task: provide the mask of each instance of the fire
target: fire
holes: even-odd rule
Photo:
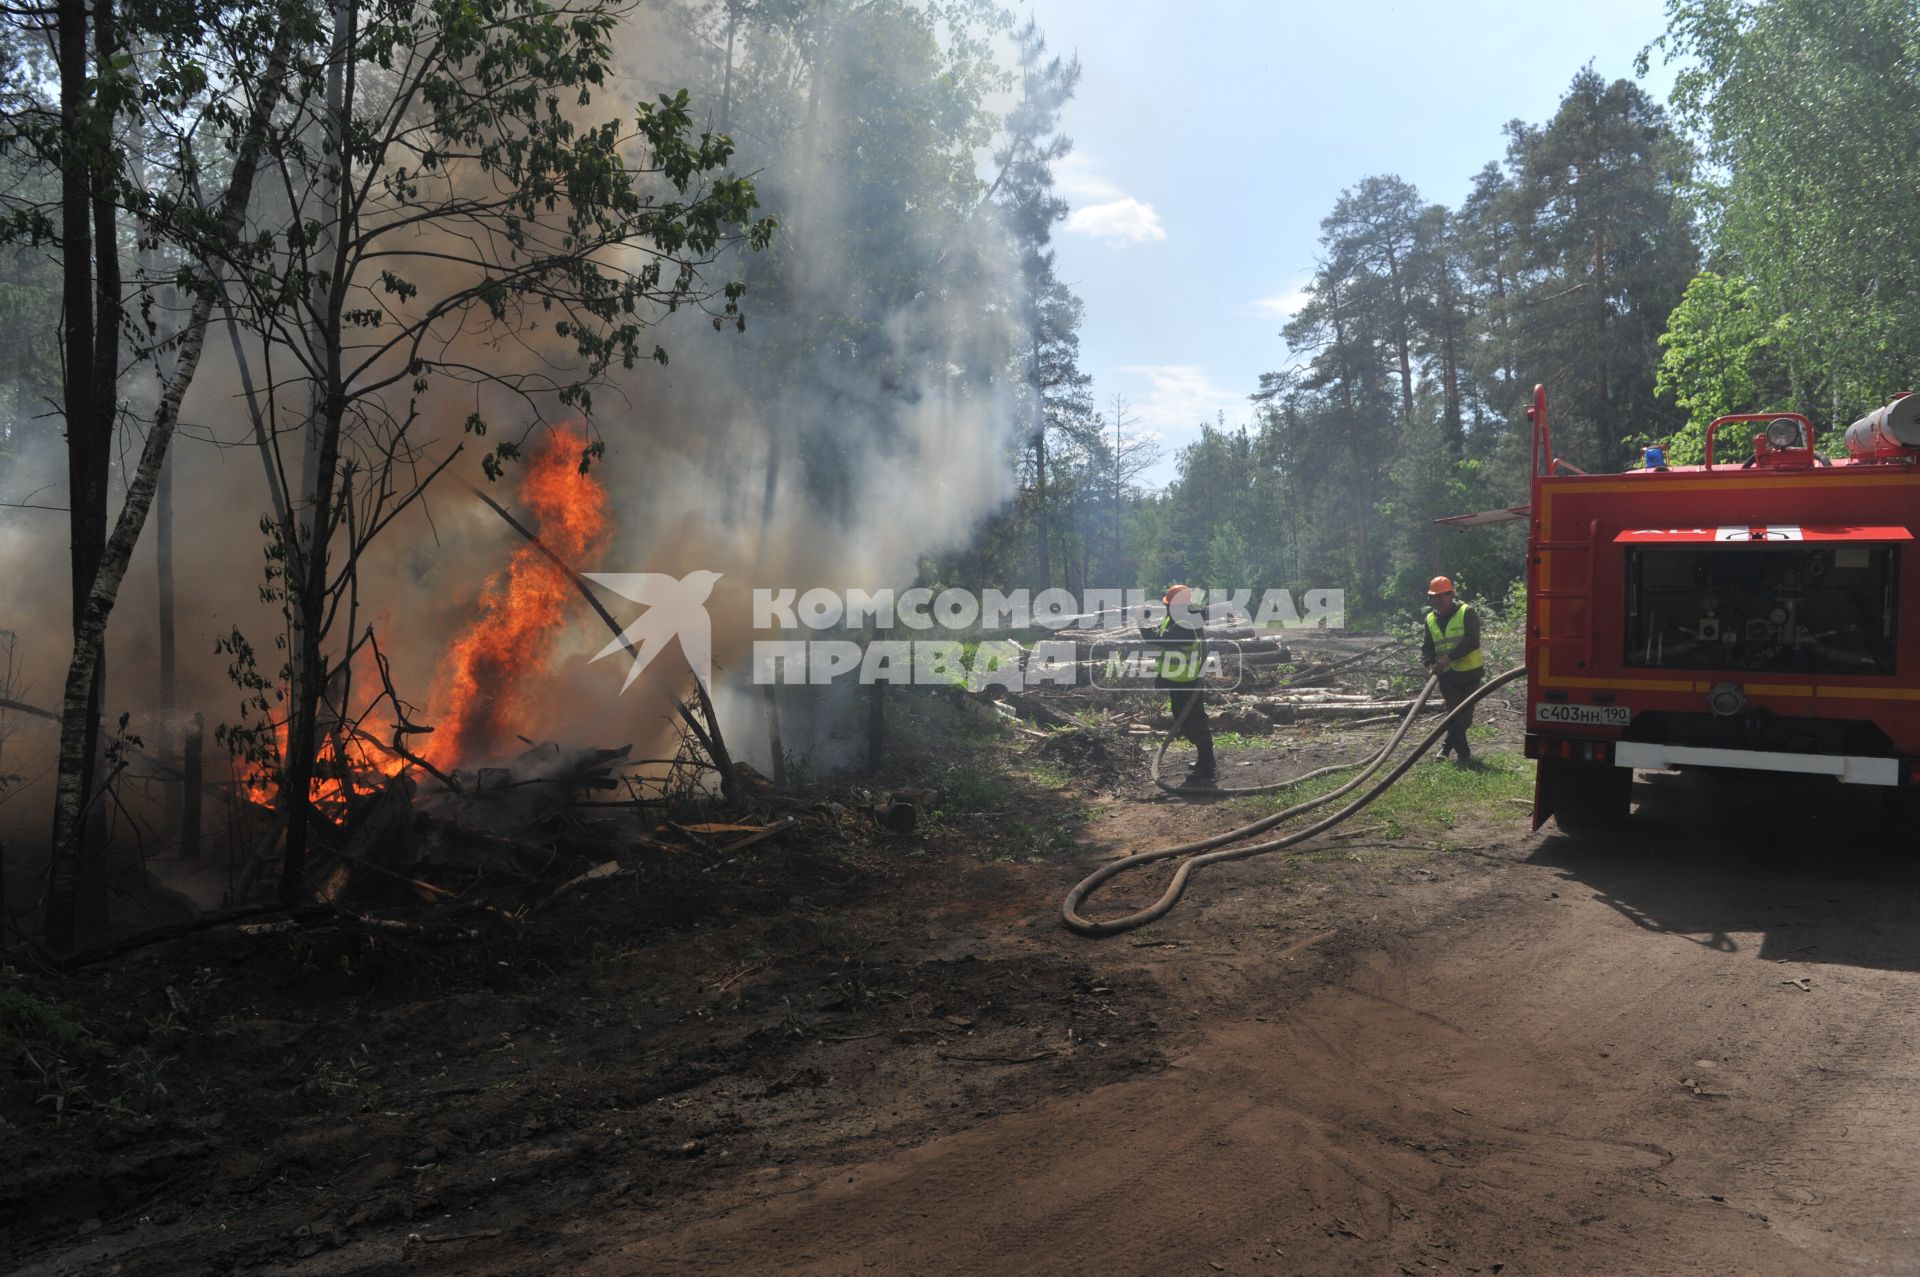
[[[573,583],[531,544],[519,547],[505,570],[489,581],[478,603],[479,616],[453,647],[439,674],[432,703],[441,715],[433,735],[423,738],[422,754],[439,767],[489,757],[514,739],[514,733],[539,719],[538,676],[549,667],[552,643],[577,600]],[[519,498],[534,517],[533,532],[566,563],[577,563],[604,548],[610,529],[606,491],[593,476],[581,473],[580,462],[589,439],[574,427],[560,427],[549,436],[530,463],[519,486]]]
[[[449,768],[462,761],[484,759],[512,740],[516,727],[538,718],[537,676],[550,666],[551,646],[575,601],[574,585],[535,546],[522,544],[503,571],[488,581],[477,604],[478,617],[454,645],[437,676],[433,705],[445,708],[434,735],[413,738],[415,748],[434,765]],[[538,449],[520,481],[518,496],[533,517],[534,531],[563,561],[576,562],[603,549],[610,529],[606,492],[597,480],[579,471],[588,438],[575,427],[555,429]],[[316,754],[310,800],[323,816],[339,823],[355,803],[373,794],[407,765],[405,760],[351,733],[322,735]],[[262,763],[237,777],[241,794],[262,807],[272,807],[277,795],[276,766]],[[288,728],[283,722],[276,729],[276,758],[285,757]]]
[[[317,750],[309,793],[311,803],[323,816],[337,823],[344,819],[353,803],[377,793],[388,778],[400,773],[406,761],[355,737],[324,735]],[[278,788],[275,767],[261,764],[239,778],[239,790],[246,799],[262,807],[273,807]],[[289,727],[283,722],[276,729],[276,756],[285,757]]]

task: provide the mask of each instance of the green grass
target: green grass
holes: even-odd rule
[[[1503,821],[1514,814],[1513,800],[1531,797],[1533,768],[1525,759],[1508,751],[1479,756],[1477,768],[1462,769],[1447,761],[1428,758],[1417,765],[1352,819],[1366,825],[1380,825],[1386,837],[1420,836],[1448,847],[1450,832],[1458,825],[1475,818]],[[1352,771],[1313,780],[1276,793],[1240,800],[1237,805],[1255,814],[1267,815],[1333,790],[1352,778]],[[1360,789],[1302,818],[1307,822],[1332,813],[1359,793]]]
[[[1072,775],[1065,767],[1048,760],[1033,759],[1026,761],[1024,770],[1027,776],[1037,784],[1050,789],[1060,789],[1068,787],[1072,782]]]
[[[1251,736],[1238,732],[1218,731],[1213,733],[1213,739],[1216,750],[1243,750],[1267,747],[1273,744],[1271,737]],[[1174,740],[1169,747],[1169,753],[1182,751],[1193,752],[1195,747],[1183,737]],[[1148,738],[1154,740],[1157,748],[1157,738]]]
[[[1017,794],[1017,786],[1005,775],[980,769],[976,766],[954,768],[936,779],[939,797],[939,808],[935,816],[975,815],[995,811],[1007,805]]]
[[[996,860],[1008,863],[1045,863],[1073,853],[1078,832],[1090,819],[1090,812],[1077,805],[1049,813],[1040,822],[1017,819],[1010,822],[994,856]]]
[[[0,988],[0,1057],[10,1057],[19,1050],[56,1051],[78,1047],[90,1043],[92,1035],[73,1011],[59,1002],[40,999],[17,986]]]

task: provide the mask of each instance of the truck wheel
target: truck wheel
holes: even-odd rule
[[[1633,772],[1631,768],[1598,766],[1561,760],[1541,760],[1543,789],[1549,797],[1553,816],[1564,832],[1572,834],[1618,829],[1627,823],[1631,815]]]

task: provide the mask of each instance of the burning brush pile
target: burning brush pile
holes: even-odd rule
[[[644,834],[659,824],[654,815],[704,798],[717,768],[726,766],[729,791],[759,778],[727,761],[710,703],[699,693],[693,706],[677,705],[680,736],[669,758],[635,759],[632,747],[569,747],[524,736],[523,725],[545,721],[553,652],[588,588],[570,565],[599,555],[612,537],[607,492],[583,463],[589,441],[577,431],[555,430],[533,457],[516,492],[531,528],[482,496],[524,539],[505,567],[484,585],[472,619],[434,674],[430,725],[417,722],[394,689],[387,658],[370,638],[329,684],[329,704],[350,699],[354,673],[371,676],[381,690],[357,716],[338,713],[316,751],[305,884],[319,903],[445,902],[477,892],[536,894],[606,867],[607,818],[621,817],[624,835]],[[246,850],[232,893],[237,904],[263,898],[278,880],[288,816],[277,778],[287,729],[282,725],[272,755],[254,761],[237,780]]]

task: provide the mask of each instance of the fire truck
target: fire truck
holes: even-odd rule
[[[1697,769],[1804,777],[1879,793],[1887,817],[1906,820],[1920,791],[1920,546],[1920,397],[1902,396],[1849,426],[1843,456],[1821,456],[1811,421],[1795,412],[1727,416],[1708,425],[1702,464],[1667,466],[1656,449],[1643,469],[1613,474],[1585,474],[1555,454],[1544,388],[1536,387],[1531,410],[1533,456],[1530,506],[1503,512],[1528,519],[1527,756],[1536,760],[1534,827],[1552,817],[1569,830],[1618,825],[1631,814],[1635,769]]]

